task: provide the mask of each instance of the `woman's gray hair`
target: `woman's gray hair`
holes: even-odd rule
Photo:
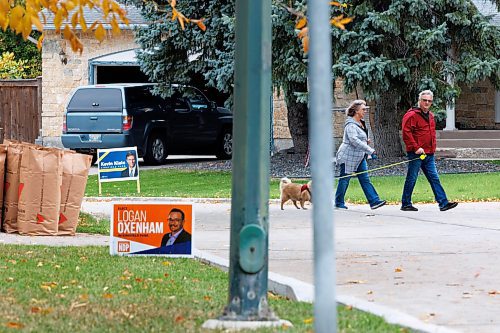
[[[366,101],[362,100],[354,100],[348,107],[346,110],[346,115],[350,117],[353,117],[358,109],[361,105],[366,105]]]
[[[425,91],[421,91],[419,94],[419,98],[417,99],[421,100],[423,95],[430,95],[433,99],[433,92],[430,90],[423,90]]]

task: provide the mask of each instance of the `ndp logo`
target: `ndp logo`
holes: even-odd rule
[[[128,241],[118,241],[118,252],[130,252],[130,242]]]

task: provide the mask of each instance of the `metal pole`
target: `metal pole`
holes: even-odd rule
[[[233,144],[232,200],[231,219],[229,284],[229,301],[220,320],[258,321],[273,320],[277,319],[269,308],[267,296],[268,286],[268,225],[270,124],[271,72],[271,0],[256,1],[236,0],[236,31]]]
[[[309,123],[312,184],[314,236],[314,269],[315,291],[314,311],[315,321],[315,333],[329,333],[336,332],[335,263],[333,205],[333,186],[334,182],[332,166],[333,143],[332,124],[332,87],[331,62],[330,9],[328,1],[320,0],[310,0],[308,4],[308,22],[310,38],[308,76],[310,105],[309,112]]]

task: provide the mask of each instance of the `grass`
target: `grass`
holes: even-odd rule
[[[227,273],[192,259],[152,257],[128,257],[110,256],[106,247],[57,247],[10,245],[0,245],[0,331],[45,332],[58,332],[63,331],[82,332],[203,332],[201,326],[205,320],[219,316],[227,302]],[[270,294],[269,299],[271,307],[280,318],[290,320],[295,327],[289,329],[261,329],[253,332],[313,332],[313,311],[312,304],[292,301]],[[343,306],[338,306],[339,332],[351,333],[358,332],[409,332],[403,328],[385,323],[381,318]]]
[[[227,198],[231,196],[231,173],[227,172],[191,171],[180,171],[168,169],[161,169],[157,170],[146,170],[141,172],[141,194],[136,193],[136,182],[124,182],[102,183],[103,196],[187,197],[216,198]],[[444,174],[440,175],[443,186],[450,200],[467,201],[491,201],[500,200],[500,193],[497,185],[500,179],[500,173],[476,173],[472,174]],[[385,177],[371,177],[372,181],[380,196],[391,203],[400,203],[404,180],[404,176],[387,176]],[[413,199],[414,203],[426,203],[435,202],[430,186],[422,174],[418,179],[414,192]],[[365,203],[366,201],[357,179],[352,179],[346,197],[347,201],[353,203]],[[98,196],[97,176],[90,176],[87,185],[85,196]],[[270,198],[279,198],[279,179],[271,179],[270,184]]]
[[[489,160],[486,162],[490,163],[500,165],[500,160]]]
[[[86,213],[80,212],[79,219],[76,232],[81,233],[99,234],[106,235],[110,235],[110,220],[106,218],[99,218],[95,216]]]

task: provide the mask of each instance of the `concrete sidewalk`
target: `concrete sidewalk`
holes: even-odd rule
[[[336,210],[334,219],[337,260],[337,275],[336,279],[338,300],[385,317],[392,322],[397,322],[426,332],[500,332],[500,266],[497,259],[500,255],[500,202],[487,203],[460,203],[457,208],[446,212],[440,212],[437,205],[417,205],[419,212],[401,212],[398,206],[385,206],[372,212],[367,205],[351,205],[348,210]],[[270,207],[269,276],[278,285],[270,284],[301,300],[311,301],[313,297],[313,239],[311,217],[312,210],[298,210],[288,204],[282,212],[274,202]],[[199,256],[222,266],[227,265],[229,254],[230,204],[224,200],[214,204],[212,200],[195,200],[196,231],[195,244]],[[51,244],[55,242],[72,243],[84,241],[85,237],[23,237],[0,234],[0,242]],[[87,198],[82,207],[83,211],[109,215],[112,203],[119,199],[97,199]],[[107,237],[93,237],[94,244],[107,244]],[[185,201],[175,198],[161,198],[162,201]]]

